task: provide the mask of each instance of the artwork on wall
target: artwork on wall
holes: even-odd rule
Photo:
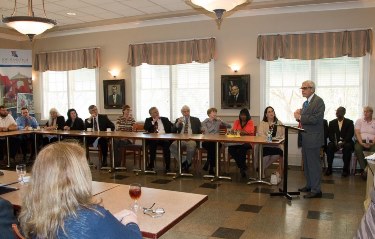
[[[104,98],[104,108],[107,109],[121,109],[122,107],[125,103],[125,81],[124,79],[120,79],[118,80],[104,80],[103,82]]]
[[[221,75],[221,109],[242,108],[250,108],[250,74],[244,75]]]
[[[20,113],[19,102],[25,102],[25,94],[27,94],[28,105],[33,98],[32,96],[33,92],[32,71],[32,50],[8,49],[0,49],[0,105],[5,105],[11,113],[14,118],[17,118],[18,114],[16,113]],[[34,108],[29,109],[30,113],[34,111]],[[32,102],[31,104],[33,108],[34,107]]]

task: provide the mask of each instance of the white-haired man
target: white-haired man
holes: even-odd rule
[[[174,124],[172,128],[172,132],[176,132],[180,134],[201,134],[201,123],[199,119],[195,117],[190,116],[190,110],[189,106],[185,105],[181,108],[182,117],[178,118]],[[188,171],[195,153],[197,145],[197,142],[193,140],[187,141],[181,141],[181,150],[186,149],[186,156],[182,156],[181,166],[184,171]],[[171,153],[174,158],[178,159],[177,147],[177,143],[175,140],[170,146]]]

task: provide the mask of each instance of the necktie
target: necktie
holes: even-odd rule
[[[188,120],[189,119],[185,118],[184,132],[184,134],[188,134],[188,129],[189,127]]]
[[[309,103],[307,99],[303,104],[303,109],[306,109]]]
[[[154,132],[157,133],[158,133],[158,121],[155,121],[154,126]]]
[[[98,131],[98,127],[96,119],[96,117],[94,117],[93,120],[93,125],[94,131]]]

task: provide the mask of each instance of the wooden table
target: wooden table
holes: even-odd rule
[[[253,145],[259,145],[259,150],[258,154],[259,154],[258,158],[259,162],[258,178],[250,178],[248,184],[257,183],[262,183],[272,185],[268,182],[262,180],[263,164],[263,159],[262,161],[263,155],[263,145],[278,145],[283,143],[283,139],[277,140],[270,142],[266,142],[265,137],[259,136],[250,136],[230,137],[226,135],[212,134],[205,134],[207,135],[201,134],[203,135],[191,135],[189,139],[200,141],[210,141],[216,143],[216,163],[215,174],[214,176],[210,175],[206,175],[203,177],[212,177],[212,181],[222,179],[227,179],[231,180],[231,178],[227,176],[219,176],[219,142],[227,143],[231,142],[232,143],[249,143]]]
[[[19,207],[22,205],[22,201],[23,195],[28,184],[26,184],[22,185],[17,183],[17,181],[9,186],[19,188],[19,190],[11,192],[4,194],[1,195],[1,197],[9,201],[14,205]],[[94,196],[104,192],[106,192],[110,190],[119,186],[121,185],[119,184],[100,182],[93,181],[92,184],[92,193]]]
[[[139,224],[143,237],[152,238],[158,238],[175,225],[181,220],[207,200],[209,196],[205,195],[171,191],[142,187],[142,194],[139,203],[141,207],[151,207],[155,202],[154,209],[163,208],[166,213],[162,216],[157,218],[153,218],[147,215],[143,214],[143,209],[137,213]],[[128,192],[129,190],[129,185],[121,185],[119,186],[95,196],[95,198],[103,200],[103,206],[113,214],[114,214],[124,209],[129,209],[132,202]]]
[[[0,185],[8,185],[13,184],[18,182],[18,176],[16,172],[14,171],[4,170],[0,170],[5,174],[1,176],[0,177]]]

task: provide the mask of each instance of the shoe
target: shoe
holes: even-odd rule
[[[311,192],[311,189],[306,187],[302,187],[304,188],[299,188],[298,191],[301,192]]]
[[[302,197],[306,198],[304,199],[317,198],[322,198],[322,192],[315,193],[311,192],[310,192]]]
[[[343,171],[342,173],[342,177],[346,177],[350,174],[346,171]]]
[[[246,178],[247,176],[246,170],[244,169],[240,169],[240,173],[242,178]]]
[[[154,171],[154,166],[152,165],[148,165],[146,168],[147,171]]]
[[[208,168],[209,164],[207,160],[206,162],[202,169],[205,171],[208,171]]]
[[[332,174],[332,169],[327,168],[327,169],[324,175],[327,176],[333,175]]]
[[[170,169],[165,169],[165,174],[169,173],[170,171]]]

